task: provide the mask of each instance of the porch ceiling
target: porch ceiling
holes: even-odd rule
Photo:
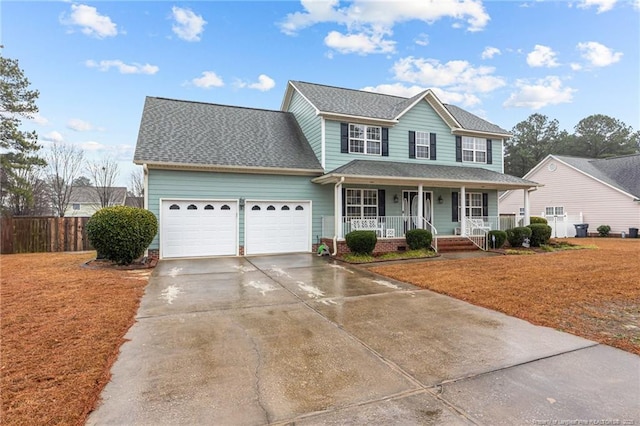
[[[468,187],[499,190],[536,188],[542,185],[535,182],[520,178],[477,167],[459,166],[452,166],[368,160],[354,160],[349,163],[312,180],[315,183],[324,184],[335,183],[344,177],[344,183],[353,184],[373,184],[393,186],[415,186],[422,185],[432,187]]]

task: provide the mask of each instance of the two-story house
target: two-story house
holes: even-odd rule
[[[498,210],[498,190],[523,190],[524,204],[528,205],[528,193],[537,183],[503,174],[503,143],[510,133],[458,107],[441,103],[432,91],[427,90],[411,98],[406,98],[295,81],[288,84],[280,111],[265,110],[149,97],[145,103],[134,159],[145,170],[145,206],[159,218],[160,231],[150,248],[162,258],[297,252],[310,252],[323,240],[335,250],[346,233],[354,229],[371,229],[378,233],[379,241],[390,247],[404,245],[405,231],[415,228],[429,229],[436,239],[452,235],[483,235],[489,229],[499,229]]]

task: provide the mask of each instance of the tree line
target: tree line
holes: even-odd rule
[[[640,131],[633,132],[633,128],[614,118],[600,114],[591,115],[579,121],[571,134],[564,130],[559,130],[559,124],[556,119],[550,120],[547,116],[536,113],[516,125],[511,131],[512,136],[505,144],[505,173],[516,176],[522,177],[549,154],[573,156],[587,158],[602,158],[640,153]]]
[[[0,55],[0,208],[3,214],[22,215],[54,215],[63,217],[71,200],[74,189],[81,186],[91,186],[95,194],[96,203],[101,207],[113,206],[115,192],[114,188],[119,176],[119,167],[115,159],[108,157],[95,161],[86,161],[83,150],[74,145],[54,141],[44,153],[38,142],[37,132],[21,130],[22,120],[33,118],[38,111],[36,101],[39,96],[39,92],[30,88],[30,83],[17,61]],[[131,174],[129,195],[138,197],[142,196],[143,183],[141,170]]]

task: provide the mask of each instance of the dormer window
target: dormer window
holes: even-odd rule
[[[369,126],[357,124],[349,124],[349,153],[361,153],[371,155],[381,155],[382,139],[382,128],[377,126]]]

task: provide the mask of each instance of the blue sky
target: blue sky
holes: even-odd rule
[[[460,106],[508,130],[536,111],[560,122],[560,128],[571,131],[579,120],[593,114],[607,114],[638,130],[640,126],[640,0],[535,1],[531,2],[462,0],[408,1],[212,1],[186,2],[154,1],[42,2],[5,0],[0,4],[3,56],[18,59],[33,88],[40,90],[39,115],[24,126],[37,131],[44,146],[55,140],[81,146],[90,158],[112,155],[120,161],[120,184],[126,185],[133,167],[132,160],[145,95],[279,110],[288,79],[408,96],[431,87],[443,102]]]

